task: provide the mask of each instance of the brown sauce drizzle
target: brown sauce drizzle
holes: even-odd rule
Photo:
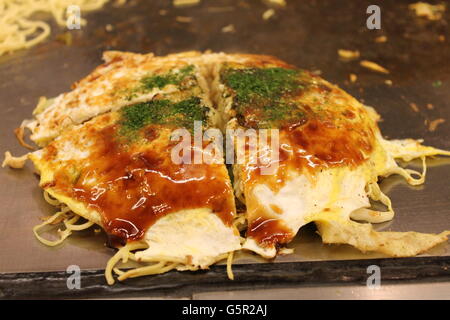
[[[159,145],[147,148],[138,147],[140,151],[134,152],[134,146],[123,146],[115,139],[118,130],[117,125],[110,125],[98,131],[90,131],[89,135],[94,135],[92,139],[96,143],[89,158],[89,163],[83,167],[79,176],[73,184],[67,176],[67,168],[60,169],[55,176],[55,189],[71,196],[101,213],[105,231],[116,239],[135,240],[142,238],[146,230],[160,218],[168,214],[182,210],[200,208],[210,208],[228,226],[232,225],[232,221],[235,214],[234,197],[226,169],[223,165],[195,164],[182,164],[178,165],[172,162],[170,153],[172,149],[165,140],[158,141]],[[146,137],[155,138],[154,132],[148,128]],[[89,180],[95,178],[94,182]]]
[[[292,239],[293,235],[290,229],[286,227],[282,221],[278,219],[276,219],[259,217],[252,221],[247,230],[247,237],[253,238],[257,243],[263,247],[271,247],[275,245],[287,243]]]

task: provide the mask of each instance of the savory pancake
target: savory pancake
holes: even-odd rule
[[[222,158],[218,164],[174,163],[171,152],[178,143],[172,139],[174,129],[181,128],[192,130],[193,121],[202,121],[208,127],[210,109],[199,97],[194,96],[181,100],[179,94],[127,106],[118,111],[104,114],[64,132],[44,148],[29,154],[41,177],[40,186],[50,195],[84,218],[102,227],[116,246],[143,244],[142,250],[134,254],[138,262],[165,262],[158,269],[153,265],[151,271],[161,272],[168,265],[182,270],[189,269],[206,268],[229,253],[240,249],[240,236],[233,223],[236,214],[232,187]],[[189,145],[192,152],[204,152]],[[109,282],[113,282],[111,275],[107,274]]]
[[[292,240],[302,226],[315,222],[324,243],[349,244],[363,251],[376,251],[392,256],[413,256],[445,241],[449,233],[431,234],[412,232],[375,232],[371,224],[392,220],[394,215],[390,199],[379,190],[378,179],[394,174],[402,175],[411,185],[422,184],[426,176],[426,156],[450,155],[448,151],[424,146],[417,140],[385,140],[376,124],[380,117],[373,108],[365,106],[336,86],[307,71],[299,69],[273,57],[258,55],[190,52],[159,57],[121,52],[106,52],[104,56],[106,62],[73,86],[73,90],[38,105],[31,120],[24,121],[18,135],[21,143],[24,127],[31,129],[31,140],[43,148],[24,157],[14,158],[7,152],[4,164],[20,168],[29,157],[42,176],[40,183],[49,202],[61,207],[61,211],[34,229],[38,239],[49,245],[57,245],[74,231],[96,224],[103,228],[118,251],[105,268],[108,283],[114,283],[113,271],[119,275],[119,280],[142,275],[160,273],[173,269],[190,270],[204,268],[226,257],[230,266],[233,251],[243,249],[250,250],[266,258],[272,258]],[[199,122],[205,128],[220,133],[214,143],[226,141],[227,154],[220,154],[218,161],[184,161],[188,159],[207,159],[211,157],[210,141],[195,142]],[[40,227],[60,221],[65,225],[60,240],[50,242],[39,235]],[[400,167],[395,160],[409,161],[420,157],[424,163],[423,173]],[[144,262],[146,266],[124,272],[114,266],[129,259]],[[385,212],[372,209],[369,199],[386,205]],[[188,144],[179,150],[179,138],[188,136]],[[235,198],[245,210],[237,214]],[[182,161],[174,161],[174,152],[178,155],[182,150]],[[77,223],[79,216],[89,220],[81,225]],[[237,143],[228,145],[230,135]],[[227,171],[234,173],[231,181]]]

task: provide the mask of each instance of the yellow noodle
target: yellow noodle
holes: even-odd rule
[[[33,232],[38,240],[42,243],[49,246],[55,246],[60,244],[68,237],[72,234],[72,231],[77,231],[84,230],[92,226],[94,223],[89,221],[85,223],[78,225],[74,225],[80,218],[80,216],[72,212],[69,207],[63,205],[60,211],[56,213],[41,224],[37,225],[33,228]],[[58,230],[59,239],[54,241],[43,238],[38,232],[45,226],[53,224],[57,219],[63,217],[64,217],[62,222],[65,226],[65,230]],[[45,190],[44,193],[44,198],[49,204],[57,206],[61,204],[57,199],[53,199]]]
[[[61,203],[56,199],[52,198],[47,191],[44,190],[43,195],[44,193],[44,199],[50,204],[54,206],[57,206]]]
[[[423,167],[422,173],[419,172],[415,170],[410,169],[406,169],[399,167],[398,167],[391,171],[404,177],[409,184],[414,185],[419,185],[424,183],[426,175],[427,170],[426,161],[426,156],[421,156]],[[417,175],[420,177],[418,178],[414,178],[413,175]]]
[[[233,251],[229,253],[227,259],[227,273],[228,277],[230,280],[234,280],[234,275],[232,271],[232,265],[234,253]]]
[[[68,230],[75,231],[79,231],[87,229],[94,225],[95,224],[91,221],[88,221],[82,224],[76,225],[68,223],[65,223],[65,225]]]
[[[38,225],[33,228],[33,231],[37,239],[44,244],[48,245],[49,246],[55,246],[61,243],[71,234],[71,230],[66,229],[65,231],[58,230],[59,236],[60,234],[60,239],[53,241],[44,238],[39,235],[39,230],[45,226],[50,224],[58,218],[63,215],[67,213],[63,211],[59,211],[51,217],[42,223]]]
[[[31,47],[45,40],[51,34],[51,29],[48,23],[41,19],[36,18],[35,13],[50,13],[59,26],[65,26],[68,16],[67,10],[69,6],[78,6],[82,17],[83,13],[100,9],[111,0],[0,0],[0,55],[17,50]],[[80,25],[86,25],[86,20],[80,16]],[[125,3],[122,0],[120,4]]]
[[[146,243],[138,242],[130,242],[132,243],[127,243],[124,247],[120,248],[113,257],[108,260],[105,270],[105,277],[107,281],[108,284],[110,285],[114,284],[115,281],[112,272],[115,266],[120,260],[124,260],[124,256],[126,255],[128,257],[130,251],[140,249],[146,248],[147,244]]]

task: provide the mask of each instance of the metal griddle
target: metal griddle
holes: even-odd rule
[[[337,84],[366,104],[375,107],[384,120],[379,124],[383,134],[390,138],[423,138],[426,144],[450,150],[450,9],[442,20],[433,22],[417,17],[407,9],[408,1],[331,1],[288,1],[287,8],[279,9],[271,20],[265,21],[261,17],[267,6],[259,1],[204,1],[199,5],[187,8],[173,8],[170,1],[132,1],[120,8],[110,5],[104,10],[87,14],[88,25],[72,32],[73,42],[70,47],[58,40],[58,35],[66,31],[54,25],[51,39],[31,49],[0,57],[0,152],[9,150],[16,156],[26,152],[15,139],[13,131],[23,119],[29,118],[39,96],[51,97],[70,89],[71,83],[85,76],[101,62],[102,51],[121,50],[137,52],[153,52],[158,55],[190,50],[206,50],[274,55],[292,64],[321,73],[322,77]],[[130,280],[108,288],[102,275],[106,262],[114,251],[104,245],[106,238],[103,233],[96,234],[91,230],[77,233],[55,249],[44,246],[35,239],[31,229],[45,216],[56,211],[44,201],[30,162],[24,170],[0,169],[0,297],[91,297],[129,295],[187,297],[207,291],[287,287],[292,289],[302,285],[360,285],[365,283],[367,265],[376,264],[382,267],[382,281],[450,281],[450,244],[442,244],[416,258],[392,259],[378,254],[364,254],[346,245],[323,245],[313,226],[304,227],[292,244],[295,254],[277,258],[269,263],[244,255],[237,256],[234,267],[236,281],[227,281],[224,266],[213,266],[210,271],[178,272]],[[430,167],[425,185],[410,188],[399,176],[386,179],[380,184],[392,199],[396,215],[393,221],[375,226],[377,230],[437,232],[450,229],[450,159],[429,160]],[[359,50],[363,58],[380,64],[391,71],[388,76],[359,67],[358,61],[345,62],[338,59],[337,49]],[[65,270],[70,265],[79,265],[83,271],[82,290],[67,291]],[[371,4],[379,4],[382,11],[382,30],[366,29],[366,7]],[[440,118],[447,120],[431,133],[425,123]],[[236,33],[223,33],[220,29],[233,23]],[[389,37],[387,43],[375,43],[374,38],[381,35]],[[190,23],[176,21],[176,16],[193,17]],[[350,72],[359,76],[355,84],[348,81]],[[412,110],[410,103],[416,103],[420,112]],[[386,79],[392,80],[392,87],[384,83]],[[105,30],[108,23],[113,27],[112,31]],[[433,109],[425,108],[432,103]]]

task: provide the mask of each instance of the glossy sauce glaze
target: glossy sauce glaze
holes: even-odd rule
[[[285,226],[281,220],[273,218],[264,218],[260,216],[251,222],[247,230],[247,237],[250,237],[256,241],[260,245],[264,247],[276,246],[281,244],[288,243],[292,239],[293,235],[291,230]]]
[[[75,177],[67,175],[72,164],[68,163],[56,172],[53,187],[56,191],[65,194],[82,202],[101,213],[105,231],[114,239],[120,238],[122,243],[127,240],[136,240],[142,238],[146,230],[160,218],[170,213],[188,209],[209,208],[227,225],[231,226],[235,211],[234,198],[227,171],[224,165],[206,164],[175,164],[171,159],[171,149],[179,142],[171,142],[169,137],[172,129],[162,126],[150,125],[142,130],[142,139],[126,144],[117,139],[118,124],[111,124],[99,130],[90,130],[88,139],[96,143],[90,147],[91,153],[85,164],[77,168]]]
[[[284,184],[290,171],[302,172],[312,176],[319,170],[342,166],[347,166],[353,168],[365,162],[373,149],[374,133],[371,128],[361,127],[359,128],[350,123],[346,124],[342,124],[338,126],[330,121],[313,119],[308,121],[304,125],[293,128],[282,128],[279,132],[279,141],[278,158],[274,158],[269,161],[264,163],[258,159],[252,163],[247,163],[245,170],[246,173],[245,178],[246,184],[250,186],[261,182],[270,184],[272,190],[279,190]],[[273,175],[265,175],[262,169],[274,164],[279,166]]]

